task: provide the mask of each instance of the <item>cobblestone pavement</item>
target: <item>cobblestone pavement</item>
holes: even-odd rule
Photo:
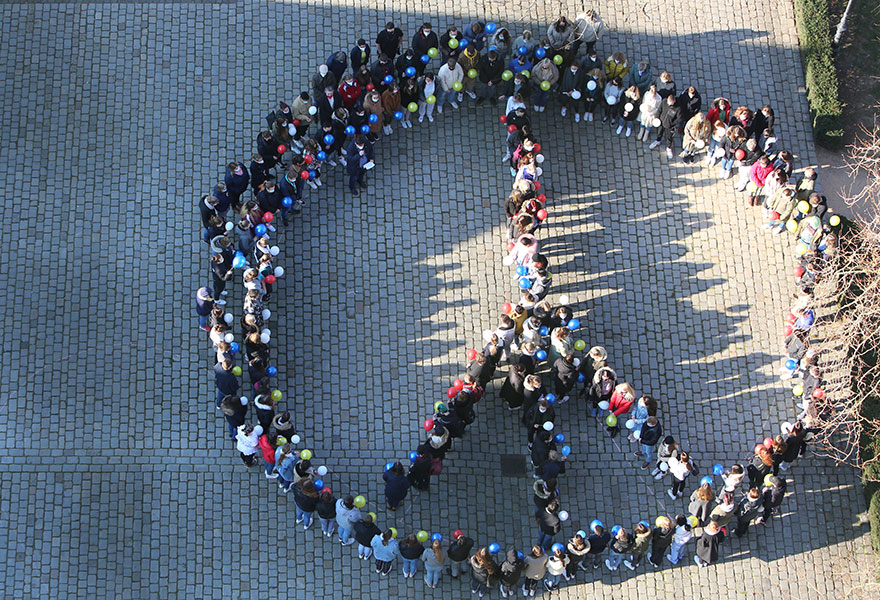
[[[522,2],[252,2],[230,3],[0,3],[2,99],[6,117],[0,140],[11,225],[2,229],[3,331],[0,423],[8,434],[0,456],[0,581],[6,598],[452,598],[470,595],[464,584],[444,579],[436,592],[397,574],[381,581],[351,550],[294,527],[293,500],[240,464],[214,408],[209,354],[192,313],[192,294],[208,277],[195,204],[232,157],[249,158],[264,115],[278,99],[291,100],[324,57],[394,18],[409,35],[426,17],[439,29],[483,15],[511,25],[516,35],[525,23],[549,23],[561,4]],[[460,526],[484,543],[532,544],[530,477],[501,474],[501,455],[525,453],[515,417],[499,408],[496,381],[431,494],[411,497],[397,516],[381,508],[380,472],[385,460],[405,457],[421,435],[420,423],[464,364],[465,356],[516,289],[503,265],[502,205],[510,180],[502,165],[498,109],[467,105],[379,143],[380,165],[359,202],[348,197],[340,171],[310,200],[302,218],[281,237],[284,277],[273,335],[286,398],[307,445],[329,469],[328,486],[364,493],[383,524],[445,532]],[[781,357],[779,326],[792,290],[785,240],[759,234],[759,214],[698,166],[672,162],[601,125],[560,122],[555,104],[535,119],[548,159],[544,166],[552,216],[543,235],[552,263],[554,293],[575,299],[587,343],[607,346],[614,365],[638,390],[660,396],[663,422],[706,464],[744,459],[751,445],[795,413],[794,402],[775,376]],[[867,557],[866,531],[855,516],[864,508],[854,473],[811,456],[795,466],[783,515],[743,540],[724,543],[721,563],[700,571],[692,563],[645,573],[595,571],[557,595],[563,598],[841,597],[860,593],[852,579]],[[791,5],[739,0],[724,4],[627,0],[599,7],[612,31],[599,45],[603,56],[617,49],[671,71],[680,84],[695,83],[707,101],[721,92],[752,108],[766,101],[777,108],[781,138],[802,167],[813,160]],[[578,528],[595,517],[629,526],[639,519],[684,510],[638,470],[628,448],[613,444],[574,402],[559,409],[574,450],[571,471],[563,480],[563,501]],[[239,289],[229,306],[240,307]]]

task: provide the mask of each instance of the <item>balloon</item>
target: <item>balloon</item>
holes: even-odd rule
[[[368,122],[371,124],[374,124],[378,122],[379,118],[377,114],[373,113],[371,113],[368,118]]]
[[[383,78],[383,82],[387,85],[390,85],[394,80],[394,76],[390,74],[388,74]]]
[[[543,170],[541,167],[537,167],[536,170],[536,176],[540,177],[541,176],[543,175]]]
[[[271,223],[274,219],[274,214],[271,212],[269,212],[268,211],[263,214],[263,218],[264,222],[269,223]]]
[[[669,467],[667,463],[666,462],[662,462],[659,464],[659,468],[661,472],[665,473],[668,471]]]
[[[316,156],[319,160],[323,161],[327,159],[327,155],[325,151],[321,150],[317,152]]]
[[[513,77],[513,72],[509,70],[504,70],[502,73],[502,78],[504,81],[508,81],[512,79]]]
[[[344,132],[346,135],[350,137],[355,135],[357,131],[355,127],[351,125],[349,125],[345,128]]]
[[[280,247],[276,245],[270,247],[269,253],[273,256],[277,256],[280,252]]]
[[[690,515],[687,518],[688,522],[693,529],[699,525],[699,521],[696,516]]]
[[[588,90],[593,91],[597,88],[597,82],[592,79],[587,82],[586,86]]]
[[[622,528],[622,527],[618,525],[614,525],[611,529],[611,534],[614,538],[617,534]]]
[[[423,543],[427,541],[430,537],[427,531],[423,530],[421,530],[417,532],[416,537],[418,541]]]
[[[310,106],[308,110],[309,115],[315,116],[318,112],[318,108],[315,106]]]
[[[764,449],[764,445],[759,443],[758,445],[757,443],[753,449],[754,454],[756,455],[760,454],[761,450]]]
[[[795,396],[800,396],[804,393],[804,389],[803,385],[799,384],[798,384],[794,386],[793,385],[792,391]]]
[[[402,111],[398,110],[393,113],[394,119],[399,121],[403,119],[404,118],[404,114]]]
[[[368,124],[363,124],[362,126],[361,124],[360,130],[362,134],[367,134],[370,132],[370,128]]]
[[[232,262],[234,268],[240,268],[244,267],[247,263],[245,256],[239,251],[235,253],[233,260],[233,264]]]
[[[541,59],[545,58],[546,54],[546,50],[543,48],[537,48],[535,52],[535,54],[536,58]]]
[[[354,498],[354,505],[359,508],[361,508],[365,506],[366,502],[365,496],[359,495]]]
[[[454,398],[458,394],[458,390],[454,387],[449,387],[447,391],[447,394],[448,398]]]
[[[237,353],[240,349],[240,345],[236,342],[232,342],[230,345],[230,352],[233,354]]]
[[[261,342],[265,344],[269,343],[270,339],[270,334],[263,332],[262,332],[260,336],[260,338]]]
[[[516,131],[517,130],[517,126],[513,124],[509,124],[507,128],[507,132],[512,133]]]
[[[554,441],[557,443],[563,443],[565,439],[565,435],[562,433],[557,433],[554,437]]]
[[[237,376],[241,376],[242,374],[242,368],[239,366],[233,366],[232,371],[233,375]]]
[[[283,144],[279,144],[277,148],[278,155],[279,154],[283,154],[287,151],[287,147]]]
[[[376,88],[375,87],[372,83],[368,83],[366,86],[366,90],[368,91],[372,91]]]
[[[793,275],[798,278],[802,277],[804,273],[804,268],[799,266],[795,267],[793,271]]]
[[[424,421],[423,426],[426,432],[430,432],[433,428],[434,427],[434,423],[433,419],[429,418]]]
[[[566,521],[568,520],[570,515],[567,511],[563,510],[558,512],[558,516],[561,521]],[[559,544],[557,544],[561,547],[563,545]]]
[[[574,345],[575,350],[581,351],[585,350],[586,346],[586,342],[583,340],[577,340]]]
[[[551,421],[547,421],[543,423],[542,428],[546,431],[552,431],[554,428],[554,423]]]
[[[229,222],[227,222],[224,227],[227,232],[229,232],[233,230],[235,226],[233,223]]]
[[[556,401],[556,396],[552,394],[548,394],[544,396],[544,397],[548,404],[553,405]]]
[[[438,56],[439,52],[437,48],[436,47],[432,47],[428,49],[427,53],[429,57],[434,58]]]
[[[823,398],[825,393],[823,388],[818,388],[818,387],[814,389],[812,393],[812,397],[816,399],[820,399]]]
[[[535,190],[539,190],[541,187],[541,183],[537,181],[535,181],[534,184]]]
[[[542,221],[546,220],[548,216],[548,212],[544,209],[542,208],[537,211],[536,215],[538,219]]]
[[[443,537],[442,534],[438,533],[435,533],[431,535],[431,538],[432,542],[437,540],[442,541]]]
[[[377,517],[376,513],[371,511],[368,514],[371,518],[373,522],[373,523],[377,522]]]
[[[509,314],[512,310],[512,304],[508,302],[504,302],[502,306],[502,312],[505,314]]]
[[[722,464],[715,464],[713,467],[713,474],[718,476],[722,475],[724,469]]]
[[[526,290],[530,288],[531,286],[531,282],[527,277],[523,277],[519,279],[518,284],[521,289]]]
[[[808,249],[807,245],[802,242],[798,242],[795,248],[794,254],[798,257],[802,256],[806,253]]]
[[[420,59],[423,64],[427,64],[429,61],[430,63],[431,57],[427,54],[425,54],[421,56]]]
[[[447,409],[446,404],[442,401],[439,400],[434,403],[433,407],[435,412],[443,412]],[[440,410],[442,406],[443,410]]]
[[[391,470],[393,468],[394,464],[394,462],[387,462],[384,467],[384,470],[387,471]]]
[[[283,436],[277,436],[276,441],[276,447],[281,447],[287,443],[287,439]]]
[[[282,200],[282,206],[288,208],[292,205],[293,201],[291,197],[284,197]]]
[[[549,81],[545,80],[540,82],[540,86],[541,90],[546,91],[550,90],[551,85]]]
[[[700,481],[700,485],[712,485],[713,481],[712,477],[707,475],[703,477]]]
[[[324,488],[324,484],[323,480],[319,479],[316,479],[313,483],[314,486],[316,490],[321,490]]]
[[[303,449],[300,453],[300,458],[304,460],[308,460],[312,458],[312,456],[313,456],[311,451],[307,449]]]
[[[323,136],[323,140],[325,145],[329,146],[333,144],[335,140],[334,136],[332,134],[328,133]]]
[[[281,277],[284,275],[284,271],[283,267],[279,266],[278,266],[274,268],[274,275],[276,278]]]
[[[418,104],[415,102],[410,102],[407,107],[408,111],[412,113],[416,112],[418,109]]]
[[[790,336],[793,332],[793,330],[792,326],[787,324],[783,329],[783,333],[785,337],[786,337]]]
[[[578,90],[572,90],[571,93],[571,98],[575,100],[577,100],[581,98],[581,92]],[[631,110],[633,109],[628,109]]]
[[[553,57],[553,62],[557,65],[561,65],[564,61],[563,57],[558,54]]]
[[[231,324],[234,318],[232,314],[227,312],[224,316],[224,320],[227,324]]]
[[[501,548],[500,549],[500,544],[492,542],[494,543],[489,544],[488,549],[491,554],[497,554],[499,553]]]
[[[802,200],[797,203],[797,209],[800,213],[805,214],[809,212],[811,207],[809,202],[805,200]]]
[[[494,33],[497,29],[497,25],[493,22],[487,22],[485,28],[485,32],[490,35]]]
[[[829,220],[829,224],[834,227],[840,226],[841,220],[840,216],[836,215],[832,215]]]
[[[273,284],[277,281],[274,275],[270,274],[265,277],[265,280],[267,284]]]
[[[272,391],[271,396],[274,401],[280,401],[282,398],[282,393],[281,391],[276,389]]]
[[[416,68],[412,66],[410,66],[406,68],[404,72],[407,77],[414,77],[416,74]]]
[[[478,73],[476,69],[472,68],[468,70],[467,75],[470,79],[475,79],[478,75]]]
[[[634,429],[635,425],[635,421],[632,419],[628,419],[625,423],[625,427],[628,429]]]
[[[578,330],[580,327],[580,323],[578,319],[572,319],[568,322],[567,326],[569,330],[574,331]]]
[[[578,376],[578,383],[583,383],[586,381],[586,377],[583,373],[579,373]]]
[[[610,427],[615,427],[617,424],[617,417],[613,414],[609,414],[606,418],[605,420],[606,424]]]
[[[549,335],[550,331],[548,326],[543,326],[539,328],[539,333],[541,336],[545,336]]]
[[[249,401],[247,397],[243,396],[240,398],[240,402],[242,406],[246,406],[247,405]]]
[[[539,361],[543,361],[547,359],[547,355],[546,351],[542,350],[538,350],[535,355],[536,357]]]
[[[268,230],[265,224],[259,224],[255,226],[255,231],[256,235],[261,237],[266,235],[266,234]]]
[[[528,52],[528,48],[526,46],[522,45],[517,48],[517,52],[520,56],[524,55]]]
[[[466,38],[462,38],[459,42],[459,47],[462,49],[467,48],[469,44],[468,40]]]
[[[537,163],[540,164],[542,164],[545,160],[545,156],[542,154],[537,154],[535,158]]]
[[[458,391],[462,390],[464,386],[464,382],[460,379],[456,379],[453,383],[454,388]]]
[[[303,157],[303,162],[305,162],[305,164],[310,165],[314,160],[314,158],[309,154],[305,154]]]
[[[454,81],[452,85],[453,90],[458,92],[462,91],[463,87],[463,84],[459,81]]]
[[[300,443],[301,439],[301,438],[298,434],[294,434],[291,438],[291,443],[296,444]]]
[[[224,340],[228,343],[232,343],[234,340],[234,335],[231,333],[226,333],[224,336]]]
[[[560,305],[564,305],[566,306],[570,304],[570,299],[568,295],[562,295],[559,297],[559,301]],[[540,194],[539,199],[540,201],[540,196],[544,196]]]
[[[785,362],[785,368],[789,370],[793,370],[796,369],[797,365],[797,361],[793,359],[787,359]]]
[[[517,275],[522,276],[524,276],[528,274],[528,267],[527,267],[523,265],[519,265],[521,266],[517,266],[516,271]]]
[[[458,40],[454,38],[450,38],[448,42],[448,47],[453,50],[458,48],[459,46],[459,40]]]
[[[764,438],[763,443],[764,448],[768,449],[768,450],[772,448],[773,444],[773,440],[771,437],[768,437]]]
[[[609,406],[609,402],[607,401],[602,401],[598,403],[599,408],[602,410],[607,410]]]
[[[745,157],[745,152],[744,150],[740,148],[735,151],[735,156],[736,160],[743,160]]]
[[[278,376],[277,375],[278,371],[276,367],[274,366],[269,366],[266,372],[267,376],[272,377]]]
[[[474,349],[470,349],[467,353],[468,360],[472,361],[476,359],[477,355],[477,351]]]

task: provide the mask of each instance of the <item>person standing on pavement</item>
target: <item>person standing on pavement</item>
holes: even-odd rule
[[[240,197],[247,189],[250,181],[250,177],[245,165],[241,162],[232,161],[227,164],[225,178],[224,182],[227,188],[227,194],[231,202],[233,209],[237,211],[241,205]]]
[[[216,405],[220,407],[224,397],[237,394],[240,384],[237,377],[233,372],[234,364],[230,358],[214,365],[214,371],[215,383],[217,388],[216,395]]]
[[[386,24],[384,29],[378,33],[375,43],[378,53],[383,54],[393,61],[400,51],[400,45],[404,34],[400,28],[396,27],[395,22],[389,21]]]
[[[659,568],[662,564],[664,554],[673,542],[675,531],[672,525],[672,522],[666,515],[657,517],[652,534],[651,543],[651,549],[649,557],[649,561],[655,568]]]
[[[462,67],[458,65],[455,57],[449,57],[444,65],[439,68],[437,79],[439,86],[437,97],[436,106],[438,114],[442,114],[444,104],[448,101],[454,110],[458,108],[458,104],[456,100],[458,92],[454,89],[456,84],[462,84],[464,73]]]
[[[559,508],[558,503],[555,499],[550,501],[544,509],[538,511],[536,515],[536,520],[539,526],[539,534],[537,544],[546,550],[552,545],[554,536],[561,530],[561,521],[558,515]]]
[[[236,445],[242,460],[246,467],[252,467],[256,462],[256,455],[259,448],[259,439],[263,432],[262,427],[258,425],[244,424],[237,429],[236,441]]]
[[[432,31],[432,25],[426,21],[413,36],[411,46],[417,59],[419,59],[423,56],[428,55],[430,48],[439,48],[439,42],[437,34]],[[421,76],[424,71],[426,63],[422,59],[415,63],[417,74]]]
[[[448,553],[451,577],[458,578],[461,573],[465,572],[464,564],[469,558],[470,552],[474,545],[474,540],[466,535],[460,530],[456,530],[453,534],[453,541],[448,550]]]
[[[524,596],[535,596],[536,591],[538,584],[545,576],[547,571],[546,567],[548,558],[541,545],[535,545],[529,555],[524,558],[524,582],[522,589]]]
[[[499,84],[502,80],[502,74],[504,70],[504,64],[496,50],[490,49],[488,53],[479,60],[477,72],[478,70],[477,104],[482,104],[485,100],[489,99],[492,105],[496,105],[498,100],[503,94]]]
[[[364,178],[367,168],[372,168],[374,155],[372,145],[367,142],[366,138],[362,135],[357,135],[348,147],[346,154],[347,170],[349,177],[349,186],[351,193],[355,196],[359,196],[360,192],[358,187],[365,188],[366,184]]]
[[[642,470],[646,470],[654,459],[654,450],[662,435],[662,426],[656,416],[649,416],[644,425],[641,427],[639,436],[640,450],[635,453],[636,456],[643,458]]]
[[[340,498],[336,504],[336,519],[338,535],[340,543],[344,546],[353,544],[355,540],[351,537],[356,523],[362,519],[361,511],[354,505],[354,497],[349,495],[344,498]]]
[[[672,160],[673,154],[673,141],[677,127],[682,122],[682,110],[673,94],[670,94],[661,105],[659,116],[660,124],[655,141],[650,144],[648,148],[653,149],[665,141],[667,158]]]
[[[395,462],[391,468],[384,472],[383,477],[385,484],[385,489],[386,505],[389,510],[397,510],[400,504],[405,498],[411,484],[405,474],[403,466],[400,462]]]
[[[470,562],[472,578],[472,594],[478,594],[481,599],[493,586],[498,579],[498,567],[489,551],[487,547],[483,547],[471,557]]]
[[[520,557],[520,553],[513,547],[507,553],[505,559],[499,567],[499,572],[500,590],[503,598],[514,597],[515,593],[514,589],[519,581],[525,567],[524,560]]]
[[[429,588],[436,589],[438,586],[441,574],[445,564],[449,561],[447,551],[443,548],[441,539],[433,540],[430,548],[426,548],[421,556],[421,560],[425,563],[426,570],[425,579],[425,583]]]
[[[228,428],[231,439],[236,440],[236,430],[244,424],[247,412],[247,402],[245,398],[241,398],[236,395],[227,395],[221,400],[220,407],[227,421]]]
[[[324,488],[320,494],[316,509],[321,526],[322,534],[326,537],[331,538],[334,532],[336,525],[336,500],[328,488]]]
[[[303,523],[303,530],[307,530],[312,526],[313,514],[318,504],[318,492],[315,488],[312,477],[308,476],[302,478],[296,482],[293,488],[294,499],[296,506],[296,524]]]
[[[376,573],[386,576],[390,573],[393,568],[393,561],[399,554],[399,550],[397,541],[393,536],[393,532],[389,529],[380,535],[378,534],[373,537],[370,544],[375,558],[375,567]]]
[[[373,552],[372,545],[372,541],[375,536],[381,536],[382,533],[375,523],[372,514],[368,514],[358,521],[354,523],[354,537],[358,544],[359,559],[368,560]]]
[[[399,543],[399,550],[403,565],[403,572],[404,578],[411,578],[415,576],[418,567],[418,563],[422,557],[425,548],[417,539],[415,534],[410,534]]]
[[[201,287],[197,290],[196,299],[196,311],[199,318],[199,327],[204,331],[210,331],[209,321],[209,317],[214,307],[213,291],[209,287]]]

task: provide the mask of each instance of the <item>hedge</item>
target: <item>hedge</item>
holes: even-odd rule
[[[806,87],[815,139],[818,144],[832,150],[839,149],[842,145],[841,105],[838,96],[838,80],[831,47],[832,39],[830,21],[828,11],[828,0],[794,0],[794,6],[801,52],[805,73]]]

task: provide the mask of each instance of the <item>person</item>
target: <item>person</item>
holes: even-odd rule
[[[639,108],[639,118],[640,130],[637,139],[648,142],[651,130],[655,126],[655,122],[659,117],[663,99],[658,92],[655,84],[651,84],[642,96]]]
[[[548,559],[541,545],[534,545],[529,555],[525,557],[523,574],[525,579],[522,588],[523,596],[535,596],[536,589],[539,581],[543,579],[547,572],[547,565]]]
[[[439,47],[439,42],[437,34],[432,31],[432,25],[426,21],[417,31],[414,35],[411,42],[411,46],[417,58],[427,54],[430,49]],[[419,76],[422,74],[426,63],[420,60],[415,64]]]
[[[447,552],[443,547],[441,539],[434,539],[431,544],[431,547],[424,549],[420,559],[425,563],[426,574],[424,579],[425,583],[429,588],[436,589],[438,586],[441,574],[445,564],[449,561]]]
[[[269,431],[275,415],[274,408],[274,403],[268,390],[266,393],[259,393],[254,396],[254,405],[259,423],[265,432]],[[258,356],[254,360],[260,360]]]
[[[230,251],[216,254],[211,257],[211,265],[213,281],[213,289],[215,294],[220,296],[220,298],[214,302],[222,307],[227,301],[223,299],[227,282],[231,279],[234,274],[234,268],[232,267],[233,253]]]
[[[712,510],[709,516],[710,520],[716,523],[721,527],[726,527],[734,517],[736,506],[733,493],[724,491],[719,496],[719,503]]]
[[[746,469],[749,480],[749,488],[760,486],[767,474],[771,473],[773,466],[773,461],[771,453],[762,446],[760,448],[756,447],[757,452],[750,462]]]
[[[283,493],[287,494],[290,490],[296,478],[295,468],[296,458],[292,443],[287,443],[282,446],[277,448],[275,452],[275,470],[278,475],[277,479],[279,487]]]
[[[615,371],[609,367],[603,366],[596,371],[592,379],[592,383],[587,393],[587,398],[591,411],[591,416],[597,417],[601,414],[598,406],[600,402],[609,401],[615,389],[617,382],[617,377]]]
[[[240,197],[248,188],[250,181],[250,176],[243,162],[232,161],[227,164],[224,182],[226,186],[226,192],[233,208],[238,211],[240,205]]]
[[[418,540],[415,534],[410,534],[400,541],[398,548],[403,564],[403,572],[404,578],[413,578],[417,571],[419,561],[422,557],[425,549],[423,545]]]
[[[644,555],[648,550],[650,546],[653,533],[647,521],[641,521],[633,528],[634,537],[632,544],[629,550],[630,558],[623,561],[624,565],[630,570],[635,570],[639,565]]]
[[[498,84],[502,81],[502,74],[504,70],[504,65],[496,50],[493,49],[480,59],[477,70],[479,83],[477,104],[482,104],[485,100],[489,99],[494,107],[501,95]]]
[[[594,569],[598,568],[601,563],[601,557],[605,549],[611,541],[611,536],[609,532],[605,531],[604,526],[596,520],[591,525],[591,532],[588,538],[588,543],[589,549],[588,553],[591,557],[591,564]],[[581,570],[586,570],[586,560],[580,566]]]
[[[701,482],[700,487],[691,494],[688,510],[690,514],[697,518],[700,526],[705,526],[709,519],[715,498],[715,494],[712,486],[710,477],[706,477]]]
[[[481,599],[493,586],[498,578],[498,567],[489,551],[487,547],[483,547],[471,557],[470,562],[472,577],[472,593],[478,594]]]
[[[675,132],[682,119],[682,110],[679,106],[676,97],[671,93],[661,105],[659,117],[660,125],[656,139],[649,145],[649,149],[653,149],[660,145],[661,141],[665,141],[667,158],[671,159],[673,155],[672,149]]]
[[[313,520],[313,514],[317,506],[319,494],[314,485],[314,481],[311,476],[307,476],[300,479],[295,483],[293,489],[294,499],[296,506],[296,524],[303,523],[303,530],[307,530],[311,527]]]
[[[292,419],[289,411],[278,414],[273,418],[272,426],[278,436],[283,436],[288,442],[296,432],[292,422]]]
[[[240,454],[242,461],[246,467],[250,467],[254,466],[256,459],[256,455],[259,448],[259,439],[263,432],[263,428],[259,425],[243,424],[237,428],[236,445]]]
[[[382,54],[392,60],[395,58],[400,51],[400,45],[404,34],[401,29],[396,26],[394,22],[390,21],[386,23],[384,29],[378,34],[375,42],[377,53]]]
[[[383,474],[383,478],[386,483],[385,488],[386,505],[389,510],[397,510],[400,504],[406,496],[411,484],[404,472],[403,465],[399,462],[395,462],[393,466]]]
[[[786,479],[772,475],[765,479],[762,495],[763,514],[756,520],[756,524],[764,524],[770,519],[772,515],[778,513],[778,508],[781,504],[784,498],[787,488],[787,484]]]
[[[557,403],[562,404],[569,401],[571,391],[577,383],[578,375],[578,368],[575,364],[575,359],[574,354],[569,353],[564,356],[560,356],[553,364],[553,368],[551,372],[551,377],[554,383],[554,390],[559,402]]]
[[[512,597],[515,595],[514,588],[520,579],[525,567],[525,563],[519,552],[514,548],[510,548],[507,553],[505,559],[499,567],[499,577],[501,594],[503,598]]]
[[[676,516],[676,527],[669,553],[665,556],[673,565],[678,564],[683,554],[684,547],[693,537],[692,528],[685,515],[680,514]]]
[[[697,151],[705,147],[711,137],[712,131],[712,126],[705,117],[702,112],[698,112],[686,122],[683,131],[683,162],[688,163],[693,163],[697,159],[693,158]]]
[[[649,556],[649,561],[655,568],[659,568],[662,564],[665,552],[670,548],[674,538],[675,530],[669,517],[662,515],[655,520],[655,526],[652,533],[651,542],[651,550]]]
[[[574,61],[562,75],[559,87],[559,98],[562,105],[561,112],[561,116],[565,117],[567,113],[567,109],[571,108],[574,115],[574,120],[576,124],[580,121],[583,110],[582,90],[585,89],[586,81],[585,75],[580,69],[579,65]]]
[[[351,537],[355,528],[355,524],[361,520],[362,516],[360,511],[354,504],[354,497],[349,495],[336,501],[336,520],[338,535],[340,543],[344,546],[350,545],[354,543],[355,539]]]
[[[595,10],[591,9],[579,14],[578,14],[573,25],[573,31],[571,37],[573,44],[573,49],[576,54],[579,50],[582,43],[588,53],[592,52],[603,33],[607,28],[604,22]]]
[[[235,394],[231,394],[223,397],[220,404],[220,408],[226,418],[230,437],[236,441],[236,431],[244,424],[247,412],[247,402],[246,398],[240,398]]]
[[[337,500],[333,497],[332,493],[328,488],[324,488],[320,494],[316,509],[321,527],[322,535],[331,539],[336,527],[336,506]]]
[[[760,490],[756,487],[752,487],[746,495],[738,503],[734,513],[737,520],[736,527],[734,533],[738,538],[744,536],[748,531],[751,522],[762,510],[764,500]]]
[[[544,581],[545,588],[549,591],[554,591],[559,589],[560,580],[566,572],[570,560],[566,553],[563,545],[559,543],[553,545],[547,563],[547,572]]]
[[[450,25],[444,34],[439,37],[439,51],[444,61],[450,58],[457,58],[462,51],[461,42],[464,38],[463,33],[458,29],[456,25]]]
[[[418,111],[419,115],[418,120],[421,124],[427,116],[429,122],[434,123],[433,112],[437,98],[436,94],[439,93],[439,86],[436,80],[435,75],[431,72],[426,72],[418,81],[420,93],[419,94]]]
[[[718,548],[724,539],[725,534],[716,522],[712,521],[703,529],[702,535],[697,539],[696,548],[696,554],[693,561],[700,567],[705,567],[718,560],[719,554]]]
[[[265,463],[265,477],[268,479],[277,479],[279,475],[275,471],[275,454],[277,438],[277,433],[270,433],[268,427],[264,427],[264,431],[259,440],[259,447]]]
[[[554,536],[561,530],[561,521],[558,516],[559,506],[557,500],[553,499],[544,508],[537,511],[536,520],[539,526],[539,532],[537,544],[546,550],[552,545]]]
[[[784,440],[786,445],[786,449],[782,456],[782,460],[778,468],[782,471],[787,471],[795,460],[802,454],[806,445],[805,441],[806,431],[802,421],[798,420],[794,424],[791,429],[785,436]]]
[[[449,57],[446,62],[438,71],[437,80],[439,84],[436,97],[436,107],[438,114],[442,114],[443,110],[443,105],[448,101],[453,109],[458,109],[458,104],[456,100],[457,91],[453,88],[457,84],[462,84],[464,73],[462,68],[457,62],[456,57]]]
[[[372,514],[367,514],[354,523],[353,528],[354,539],[358,544],[358,556],[363,560],[368,560],[371,556],[373,552],[372,541],[375,536],[381,536],[382,533],[375,523]]]
[[[531,71],[530,81],[532,86],[532,95],[533,105],[536,112],[544,112],[551,90],[556,84],[560,78],[560,74],[557,65],[554,64],[550,57],[546,57],[537,62]]]
[[[625,554],[629,552],[633,546],[633,538],[622,526],[615,526],[612,530],[613,536],[610,543],[609,554],[609,558],[605,560],[605,564],[608,569],[612,571],[617,570]]]
[[[370,543],[375,559],[375,571],[383,576],[387,576],[393,568],[393,562],[399,553],[398,543],[392,531],[389,529],[382,533],[374,535]]]
[[[543,398],[536,403],[531,405],[526,411],[523,417],[523,423],[527,429],[527,436],[530,447],[532,446],[536,433],[543,430],[544,423],[549,422],[554,422],[555,416],[555,412],[550,405],[546,398]]]
[[[590,548],[584,537],[587,533],[583,531],[579,531],[566,543],[566,552],[569,560],[566,566],[564,577],[566,581],[571,581],[575,576],[577,568],[581,567],[589,553]]]
[[[641,93],[635,85],[627,87],[620,101],[620,114],[621,118],[620,123],[616,131],[616,135],[620,135],[625,126],[626,129],[625,136],[630,138],[633,124],[639,116]]]
[[[363,135],[357,135],[349,145],[346,153],[347,169],[349,177],[349,188],[354,197],[360,194],[358,187],[367,187],[364,178],[367,169],[372,168],[374,156],[372,144],[369,143]]]
[[[416,490],[423,491],[428,490],[430,485],[430,480],[432,465],[431,457],[424,452],[417,448],[415,458],[412,463],[408,472],[407,477],[412,485]]]
[[[674,500],[683,495],[684,486],[687,478],[694,470],[694,468],[687,452],[682,452],[677,456],[671,456],[668,460],[668,467],[673,479],[672,486],[667,492],[668,496]]]
[[[204,331],[210,331],[209,318],[214,307],[213,291],[208,287],[203,286],[197,290],[196,299],[196,311],[199,318],[199,327]]]
[[[638,457],[642,457],[644,461],[640,468],[644,470],[648,468],[654,458],[654,450],[662,435],[662,426],[656,416],[649,416],[644,425],[640,430],[640,436],[639,441],[641,449],[634,454]]]

